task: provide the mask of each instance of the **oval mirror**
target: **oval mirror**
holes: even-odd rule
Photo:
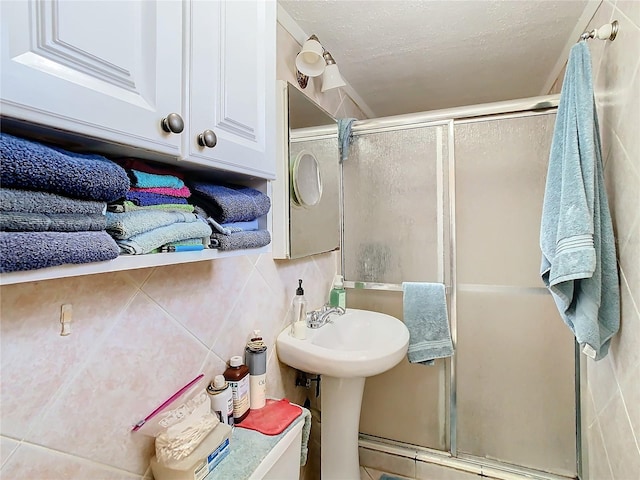
[[[312,153],[305,151],[301,151],[294,160],[291,173],[294,198],[293,199],[297,205],[305,207],[311,207],[318,204],[322,196],[322,180],[319,163],[316,158]]]

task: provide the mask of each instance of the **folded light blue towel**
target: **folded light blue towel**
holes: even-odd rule
[[[410,334],[409,346],[407,355],[410,363],[418,363],[426,365],[433,365],[433,359],[447,357],[454,353],[450,333],[447,311],[445,288],[444,284],[436,283],[403,282],[403,317]]]
[[[353,141],[351,130],[353,123],[358,119],[352,118],[343,118],[338,120],[338,135],[340,158],[340,163],[341,163],[348,158],[349,148]]]
[[[259,224],[258,219],[254,219],[254,220],[242,222],[230,222],[221,224],[222,227],[228,229],[232,232],[249,231],[255,231],[259,230]]]
[[[114,240],[104,231],[93,232],[0,232],[0,272],[7,272],[31,270],[67,264],[81,264],[115,259],[119,254],[119,250]]]
[[[250,221],[268,213],[271,205],[270,198],[265,194],[253,188],[234,185],[219,185],[201,182],[193,182],[188,184],[192,192],[190,202],[202,207],[217,223]]]
[[[586,41],[580,41],[571,49],[561,93],[549,161],[541,224],[540,243],[542,252],[541,277],[551,293],[563,320],[573,332],[584,353],[597,360],[606,357],[611,337],[619,330],[620,316],[620,296],[613,229],[605,190],[598,121],[594,98],[590,53]]]
[[[2,165],[0,172],[0,181],[3,187],[30,190],[40,190],[76,198],[109,202],[124,196],[129,189],[130,181],[124,169],[115,163],[100,155],[75,153],[52,147],[3,133],[0,133],[0,161]]]
[[[127,239],[148,231],[161,227],[180,222],[186,223],[198,221],[196,215],[192,213],[182,212],[176,212],[157,210],[136,210],[136,211],[120,213],[106,212],[106,231],[117,239]]]
[[[188,223],[175,223],[154,229],[134,236],[128,239],[115,240],[123,253],[132,254],[145,254],[149,253],[163,245],[182,240],[209,237],[212,232],[211,227],[201,220]]]

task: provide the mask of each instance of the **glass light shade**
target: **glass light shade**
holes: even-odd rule
[[[344,81],[339,72],[338,66],[334,62],[334,64],[327,65],[324,71],[321,91],[324,92],[331,89],[341,87],[346,85],[345,81]]]
[[[325,61],[323,57],[323,47],[318,41],[310,39],[305,42],[295,61],[297,70],[301,73],[313,77],[318,76],[322,74],[325,68]]]

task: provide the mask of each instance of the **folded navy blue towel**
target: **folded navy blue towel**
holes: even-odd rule
[[[119,248],[113,239],[104,231],[97,232],[0,232],[0,272],[4,273],[16,271],[32,270],[68,264],[81,264],[115,259],[119,254]]]
[[[167,204],[187,204],[188,202],[185,198],[143,191],[130,191],[126,193],[125,199],[132,202],[138,206],[166,205]]]
[[[269,230],[258,230],[256,231],[247,231],[235,232],[228,235],[216,232],[212,233],[211,237],[211,247],[223,251],[243,249],[259,248],[268,245],[271,241]]]
[[[0,212],[0,231],[11,231],[34,232],[52,231],[63,232],[94,231],[106,230],[106,217],[102,214],[64,213],[60,214],[56,213],[5,212]]]
[[[76,214],[103,214],[107,206],[106,202],[101,201],[85,200],[71,198],[43,191],[34,191],[15,189],[10,189],[0,188],[0,211],[7,212],[39,213]]]
[[[115,163],[100,155],[86,154],[78,154],[9,135],[5,133],[0,133],[0,160],[2,164],[0,180],[2,187],[31,190],[41,190],[71,197],[109,202],[123,197],[129,189],[130,181],[124,169]]]
[[[271,205],[270,198],[265,194],[253,188],[234,185],[220,185],[202,182],[193,182],[189,184],[192,192],[191,203],[198,205],[204,209],[218,223],[251,221],[267,213]]]

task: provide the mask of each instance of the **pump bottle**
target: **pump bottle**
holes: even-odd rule
[[[298,279],[299,285],[296,291],[296,294],[292,301],[291,318],[291,328],[290,333],[294,338],[301,339],[306,339],[306,300],[304,296],[304,291],[302,287],[302,279]]]

